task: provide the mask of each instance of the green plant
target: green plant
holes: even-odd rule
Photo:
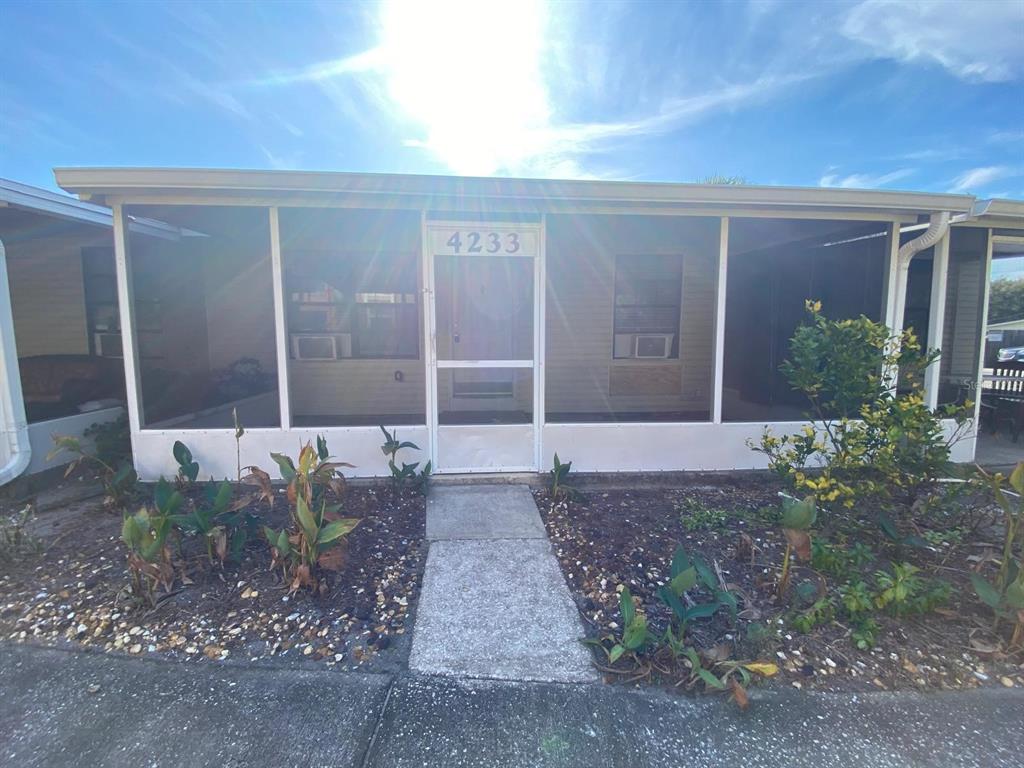
[[[857,568],[861,568],[874,560],[875,556],[871,548],[861,542],[857,542],[851,545],[842,540],[836,544],[814,540],[812,546],[811,568],[834,577],[840,582],[848,580],[853,570]]]
[[[67,452],[77,457],[68,464],[64,474],[65,478],[69,476],[78,468],[84,464],[91,464],[98,468],[107,503],[119,509],[129,502],[135,493],[138,481],[137,475],[131,463],[113,464],[103,458],[97,453],[87,450],[80,439],[74,436],[53,435],[54,448],[46,455],[47,461],[51,461],[62,453]]]
[[[817,508],[814,496],[808,496],[802,501],[783,495],[781,524],[787,541],[783,559],[777,593],[780,598],[784,596],[789,586],[792,554],[795,552],[798,558],[804,561],[810,560],[812,556],[810,530],[817,518]]]
[[[863,499],[890,500],[908,504],[948,469],[950,446],[963,436],[973,415],[973,404],[951,405],[932,413],[923,395],[923,372],[937,360],[938,352],[924,352],[912,330],[893,335],[885,325],[866,318],[830,320],[821,314],[821,302],[806,301],[808,320],[792,335],[789,357],[780,368],[792,387],[804,394],[815,426],[809,425],[800,433],[778,437],[766,429],[759,443],[751,443],[751,449],[765,454],[771,467],[797,495],[814,494],[819,502],[851,508]],[[941,419],[953,419],[958,427],[947,436]],[[894,386],[892,371],[899,371],[899,386]]]
[[[154,490],[153,511],[144,507],[132,515],[125,515],[122,527],[121,538],[128,551],[128,565],[133,595],[155,605],[155,592],[159,586],[168,592],[173,586],[175,573],[168,539],[173,517],[184,501],[182,495],[161,479]]]
[[[923,538],[916,534],[910,534],[904,535],[899,531],[895,522],[892,518],[882,512],[878,516],[878,522],[879,528],[883,534],[895,547],[897,552],[901,552],[904,547],[927,548],[928,542]]]
[[[87,440],[91,440],[97,457],[110,466],[120,466],[132,463],[132,454],[129,423],[126,413],[111,421],[94,423],[84,430],[83,435]]]
[[[865,651],[875,646],[878,633],[881,630],[878,624],[871,616],[861,614],[851,618],[851,640],[855,646],[860,650]]]
[[[583,495],[574,487],[566,482],[571,471],[572,462],[561,462],[556,452],[553,459],[553,467],[550,473],[550,482],[549,489],[551,497],[554,502],[580,500]]]
[[[690,557],[682,548],[677,548],[672,559],[669,583],[660,587],[657,593],[660,600],[672,610],[673,620],[681,632],[685,631],[687,625],[694,619],[711,617],[723,608],[727,608],[735,619],[737,604],[735,597],[727,590],[722,587],[712,571],[702,559],[697,556]],[[712,594],[714,599],[709,602],[699,603],[686,593],[699,585]]]
[[[316,511],[310,509],[304,496],[300,495],[296,498],[291,528],[277,531],[265,525],[263,530],[272,551],[272,568],[280,567],[284,576],[290,583],[290,591],[294,592],[303,587],[324,591],[324,582],[318,578],[317,569],[339,570],[343,564],[343,555],[338,548],[344,539],[359,523],[358,519],[332,517],[325,503]]]
[[[236,478],[239,483],[242,479],[241,471],[240,450],[241,439],[245,434],[245,430],[238,417],[237,408],[233,407],[232,413],[234,428],[234,436],[236,444],[236,463],[237,473]]]
[[[741,709],[745,710],[750,705],[747,691],[754,673],[767,677],[777,674],[778,668],[774,663],[764,662],[711,659],[706,662],[694,648],[689,647],[682,649],[691,669],[691,681],[701,680],[706,691],[730,691],[733,699]]]
[[[0,563],[10,564],[27,557],[39,554],[43,551],[43,546],[41,541],[30,533],[28,529],[34,514],[32,506],[27,504],[23,509],[16,514],[0,518]]]
[[[403,462],[399,468],[397,461],[397,453],[402,449],[421,450],[415,443],[408,441],[400,441],[397,437],[397,430],[391,433],[381,424],[380,429],[384,435],[385,441],[381,448],[383,454],[388,457],[388,465],[394,485],[400,488],[412,483],[420,490],[425,492],[432,472],[432,463],[429,459],[418,474],[419,461],[411,464]]]
[[[878,591],[873,599],[877,608],[895,616],[903,616],[926,613],[947,601],[951,591],[949,584],[941,581],[929,581],[919,576],[920,569],[910,563],[893,563],[891,573],[882,569],[875,573],[875,580]]]
[[[705,506],[695,499],[687,497],[677,506],[681,526],[688,532],[693,532],[701,530],[718,529],[723,526],[728,517],[728,513],[724,510]]]
[[[584,643],[601,648],[607,656],[609,662],[614,664],[626,653],[636,656],[655,640],[648,627],[646,616],[636,609],[629,587],[624,586],[619,595],[619,605],[622,624],[620,637],[608,636],[602,638],[585,640]]]
[[[181,482],[194,483],[197,479],[200,468],[198,462],[194,461],[193,456],[189,448],[179,440],[174,442],[172,449],[172,454],[179,467],[178,477]]]
[[[343,495],[345,487],[344,479],[339,470],[340,467],[353,468],[352,463],[332,461],[325,438],[318,434],[315,450],[311,443],[306,443],[300,450],[297,462],[293,462],[291,458],[283,454],[270,453],[287,485],[287,498],[294,509],[298,497],[304,498],[308,507],[312,509],[319,509],[325,505],[327,494],[332,493],[337,499]]]
[[[816,601],[810,608],[796,613],[791,616],[789,622],[792,627],[801,633],[808,634],[815,628],[832,622],[835,616],[835,606],[831,598],[823,597]]]
[[[204,540],[208,559],[213,562],[215,558],[222,563],[239,558],[255,523],[255,516],[245,510],[250,499],[233,500],[233,490],[230,483],[225,481],[217,486],[209,485],[205,490],[203,503],[198,505],[187,515],[172,515],[172,524],[184,533],[196,535]]]
[[[847,583],[839,589],[840,601],[845,611],[852,616],[871,613],[875,607],[875,598],[866,583],[861,581]]]

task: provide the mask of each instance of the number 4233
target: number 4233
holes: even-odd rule
[[[501,252],[509,254],[516,254],[520,249],[520,238],[518,233],[512,232],[502,234],[496,232],[482,233],[475,231],[466,232],[464,240],[461,231],[455,231],[445,243],[456,254],[462,253],[464,247],[466,253],[489,253],[493,254]]]

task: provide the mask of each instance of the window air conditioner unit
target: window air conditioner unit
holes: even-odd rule
[[[638,359],[661,359],[668,358],[671,351],[674,334],[638,334],[635,338],[635,348],[634,357]]]
[[[293,356],[300,360],[333,360],[337,359],[336,339],[332,336],[326,335],[293,335],[291,339]]]
[[[120,333],[98,332],[94,334],[94,346],[96,355],[102,357],[123,357],[122,339]]]

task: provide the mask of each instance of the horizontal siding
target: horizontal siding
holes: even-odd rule
[[[375,360],[309,361],[289,360],[289,381],[292,413],[296,416],[402,414],[418,414],[425,412],[425,373],[423,360]],[[403,381],[395,381],[394,371],[402,371]]]

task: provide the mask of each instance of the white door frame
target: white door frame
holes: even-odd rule
[[[424,212],[421,222],[424,339],[426,375],[426,409],[429,438],[429,456],[437,473],[508,472],[534,472],[540,470],[544,416],[544,394],[543,389],[545,274],[545,221],[530,223],[428,220]],[[438,360],[437,329],[435,260],[437,256],[450,256],[451,252],[438,253],[435,244],[435,233],[449,233],[453,231],[532,235],[532,256],[529,252],[519,257],[533,259],[533,359],[495,360]],[[533,369],[533,419],[531,423],[533,448],[529,463],[482,466],[446,466],[438,448],[439,429],[458,431],[460,426],[439,426],[438,370],[469,368]],[[485,430],[498,444],[513,432],[521,431],[524,425],[474,425],[471,430]],[[482,252],[478,258],[487,259],[487,252]],[[499,253],[494,255],[509,256],[513,254]]]

